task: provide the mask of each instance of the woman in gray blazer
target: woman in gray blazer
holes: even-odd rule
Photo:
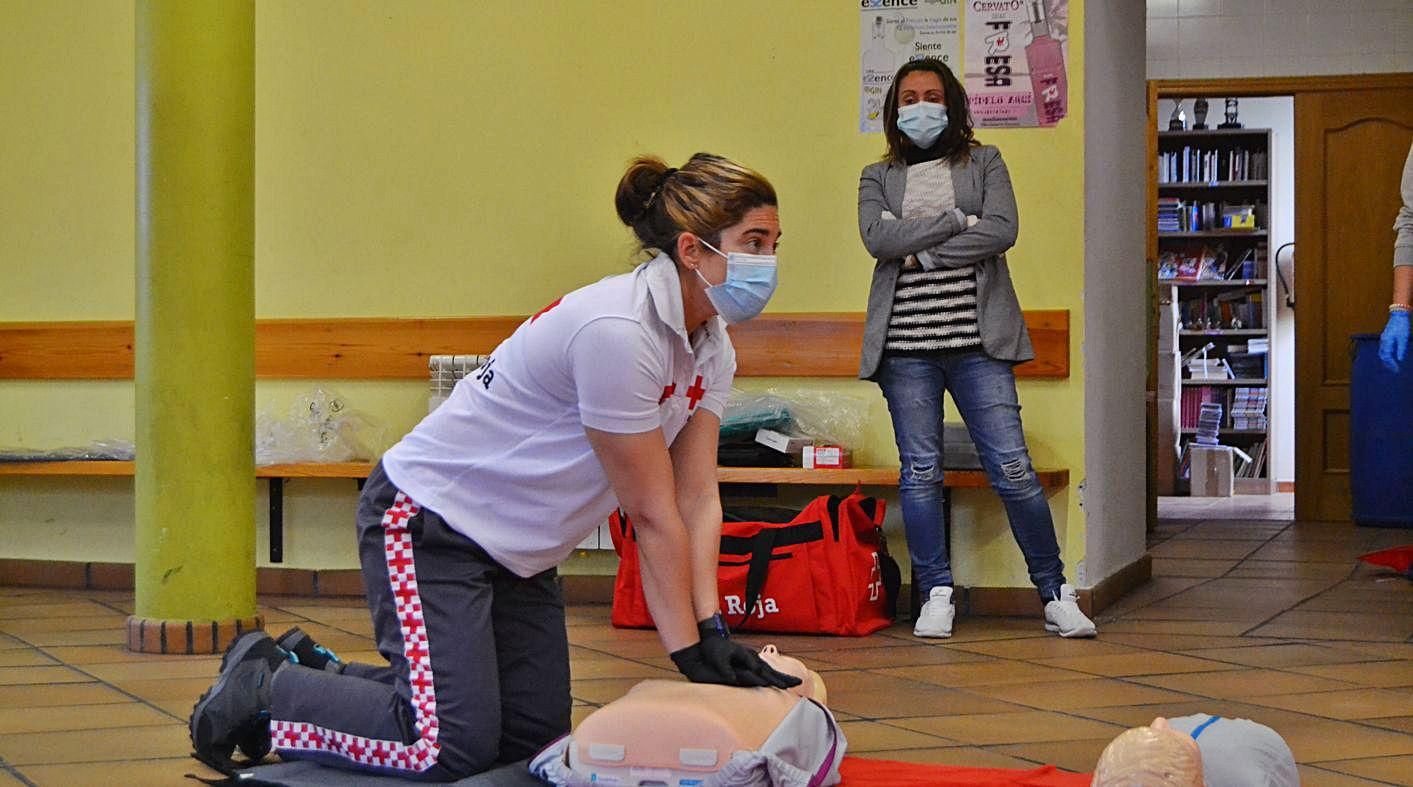
[[[1078,607],[1074,588],[1066,583],[1050,510],[1031,463],[1022,428],[1012,365],[1032,359],[1033,352],[1004,256],[1017,238],[1017,209],[1007,169],[997,149],[975,141],[964,87],[939,59],[923,59],[900,67],[884,105],[885,158],[862,169],[859,191],[859,226],[864,245],[876,262],[868,302],[860,377],[878,382],[887,401],[901,458],[900,498],[914,578],[925,601],[913,633],[920,637],[950,637],[953,625],[952,578],[943,519],[942,427],[944,391],[950,391],[993,485],[1003,502],[1014,534],[1045,607],[1046,628],[1064,637],[1093,637],[1096,628]]]

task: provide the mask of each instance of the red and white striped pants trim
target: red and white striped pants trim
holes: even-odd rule
[[[395,610],[401,629],[404,656],[409,666],[412,705],[419,738],[411,744],[361,737],[308,723],[276,720],[271,722],[272,745],[275,749],[306,752],[315,751],[338,755],[360,765],[415,772],[425,771],[436,764],[441,747],[438,741],[439,730],[432,668],[421,600],[418,590],[411,537],[407,524],[420,510],[419,506],[399,490],[383,517],[385,557]]]

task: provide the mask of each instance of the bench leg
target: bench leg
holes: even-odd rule
[[[278,477],[270,477],[269,482],[268,496],[269,504],[269,558],[271,563],[283,563],[283,489],[285,479]]]

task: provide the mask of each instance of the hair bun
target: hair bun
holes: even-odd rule
[[[640,156],[632,161],[619,183],[615,195],[615,204],[617,215],[624,224],[631,227],[643,218],[653,196],[661,187],[663,183],[676,169],[668,167],[662,159],[654,156]]]

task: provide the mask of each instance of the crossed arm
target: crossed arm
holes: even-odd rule
[[[1015,244],[1018,231],[1018,217],[1014,194],[1008,171],[1001,157],[993,151],[991,155],[971,165],[983,167],[983,202],[978,221],[970,223],[950,211],[935,217],[892,219],[883,216],[889,211],[884,190],[885,167],[872,166],[864,169],[859,186],[859,227],[864,246],[878,260],[898,259],[914,254],[928,268],[957,268],[973,265],[984,259],[1003,253]]]

